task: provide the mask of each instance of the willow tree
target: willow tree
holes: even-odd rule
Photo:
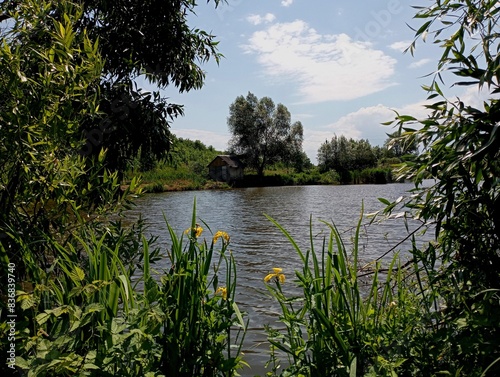
[[[400,134],[397,139],[405,145],[419,144],[421,153],[404,163],[399,172],[401,178],[412,180],[416,184],[412,194],[405,202],[406,208],[422,221],[434,225],[436,240],[423,250],[414,249],[413,254],[416,264],[426,270],[431,284],[422,291],[422,297],[428,300],[427,325],[414,332],[414,352],[419,342],[426,345],[426,350],[418,349],[424,357],[419,361],[412,356],[413,372],[422,375],[434,375],[445,370],[451,375],[492,376],[500,373],[500,206],[500,134],[499,130],[500,106],[498,95],[500,91],[499,12],[498,1],[456,1],[437,1],[428,7],[419,8],[415,18],[423,23],[416,29],[415,40],[408,49],[413,52],[419,40],[431,40],[442,48],[433,79],[425,89],[428,93],[428,117],[420,120],[408,115],[399,115],[396,120]],[[471,88],[484,94],[485,99],[481,106],[476,107],[459,98],[447,96],[443,83],[460,88]],[[424,179],[431,179],[431,184],[423,184]],[[387,213],[395,207],[394,203],[387,208]]]
[[[150,168],[152,159],[164,157],[171,145],[170,123],[176,117],[183,114],[182,106],[171,102],[157,91],[150,93],[143,92],[134,85],[133,80],[140,74],[159,89],[174,88],[182,92],[198,89],[204,85],[205,75],[202,64],[212,59],[218,63],[221,56],[217,49],[218,43],[213,35],[188,24],[188,17],[194,14],[196,2],[189,0],[154,0],[146,2],[136,1],[84,0],[82,4],[84,12],[81,22],[93,40],[99,40],[101,54],[105,62],[100,90],[101,100],[101,111],[105,112],[104,117],[84,124],[82,128],[87,136],[87,143],[83,153],[97,155],[103,146],[108,149],[107,158],[108,166],[120,170],[125,169],[128,162],[140,152],[142,164],[145,169]],[[216,7],[222,0],[214,0]],[[104,130],[100,135],[96,130]]]
[[[291,123],[291,115],[287,108],[282,104],[275,105],[272,99],[268,97],[258,98],[253,94],[249,92],[246,97],[238,96],[230,106],[230,114],[227,121],[232,136],[229,142],[230,152],[239,155],[248,167],[256,169],[259,176],[263,176],[264,170],[267,166],[280,161],[287,163],[301,155],[302,150],[303,128],[300,122]]]
[[[214,36],[187,26],[187,17],[197,5],[191,1],[151,1],[146,4],[135,1],[43,1],[21,0],[17,1],[0,1],[0,123],[1,146],[0,151],[0,207],[0,237],[2,257],[5,261],[26,261],[20,250],[24,247],[35,254],[34,263],[50,258],[44,247],[43,238],[55,234],[62,238],[72,226],[69,222],[84,214],[82,219],[93,218],[104,207],[112,207],[120,196],[117,190],[117,177],[104,168],[122,169],[128,159],[139,153],[162,155],[168,147],[170,142],[168,121],[182,110],[180,106],[170,104],[157,94],[142,93],[130,82],[141,73],[160,87],[171,85],[185,91],[201,87],[205,78],[200,63],[212,58],[219,59]]]

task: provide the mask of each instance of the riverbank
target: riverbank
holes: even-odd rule
[[[387,166],[385,167],[367,169],[360,171],[345,172],[342,178],[335,170],[321,173],[316,168],[298,173],[281,170],[273,170],[265,171],[264,176],[260,177],[255,173],[245,174],[244,178],[231,184],[210,180],[203,172],[195,172],[185,168],[164,167],[141,173],[132,171],[127,173],[124,186],[128,185],[128,181],[137,175],[141,177],[141,188],[143,192],[154,193],[177,191],[204,190],[221,190],[234,188],[253,187],[292,186],[317,185],[364,184],[386,184],[395,182],[392,172],[393,168]]]

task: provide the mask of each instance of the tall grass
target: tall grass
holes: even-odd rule
[[[219,231],[207,240],[203,238],[201,227],[196,224],[196,208],[194,204],[191,228],[184,234],[176,235],[171,226],[167,223],[171,244],[167,252],[170,263],[169,269],[156,276],[153,262],[158,259],[159,248],[151,249],[149,240],[136,234],[134,229],[127,236],[118,223],[109,223],[104,232],[88,229],[76,236],[73,243],[62,244],[48,239],[55,251],[56,259],[49,270],[39,269],[39,279],[30,287],[16,293],[19,304],[18,341],[16,365],[21,375],[41,377],[48,376],[235,376],[244,363],[241,350],[246,324],[234,300],[236,289],[236,267],[233,255],[229,249],[230,239],[227,233]],[[133,273],[139,280],[132,284]],[[138,262],[142,266],[136,271]]]
[[[196,223],[196,207],[194,206],[191,226],[181,237],[177,236],[171,226],[167,223],[172,246],[168,254],[171,266],[169,272],[162,277],[159,300],[159,306],[165,315],[160,343],[163,347],[161,364],[162,372],[167,376],[233,376],[238,368],[242,366],[241,349],[245,326],[244,320],[234,300],[236,288],[236,266],[232,252],[228,248],[230,239],[227,233],[219,231],[208,241],[202,239],[203,228]],[[217,254],[215,247],[218,243],[222,245]]]
[[[269,218],[284,234],[290,241],[302,262],[302,270],[296,271],[295,284],[302,294],[290,297],[285,296],[282,281],[273,278],[266,288],[279,304],[281,309],[280,320],[282,329],[268,327],[268,338],[271,345],[271,371],[266,375],[275,377],[280,371],[281,362],[278,350],[286,357],[288,366],[281,371],[280,375],[327,376],[347,376],[370,375],[374,376],[395,375],[405,360],[403,346],[413,329],[414,321],[419,316],[413,287],[406,279],[407,271],[401,267],[397,254],[382,272],[380,264],[373,265],[370,273],[361,273],[358,263],[361,216],[353,239],[352,250],[348,250],[335,225],[326,223],[330,231],[329,236],[323,239],[321,250],[316,250],[311,223],[310,228],[310,249],[303,251],[288,232],[273,219]]]

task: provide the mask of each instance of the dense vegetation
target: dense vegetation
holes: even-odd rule
[[[155,240],[146,238],[142,222],[124,228],[120,215],[140,192],[134,179],[122,190],[117,172],[110,171],[105,148],[95,155],[80,153],[89,140],[81,128],[98,115],[102,77],[119,71],[109,71],[103,58],[114,61],[108,38],[125,30],[98,22],[106,31],[97,39],[88,16],[121,16],[125,10],[110,3],[26,0],[1,4],[1,19],[12,19],[11,28],[3,34],[0,49],[0,165],[0,223],[1,295],[0,352],[5,358],[0,365],[2,375],[47,376],[232,376],[245,364],[240,348],[246,320],[235,302],[237,269],[230,247],[230,235],[222,231],[211,232],[197,223],[195,204],[190,228],[178,236],[169,225],[170,242],[166,251],[155,246]],[[426,89],[435,102],[427,106],[430,116],[420,120],[400,114],[394,122],[399,127],[390,144],[403,154],[418,145],[421,152],[404,157],[397,176],[415,182],[412,192],[392,203],[381,198],[386,207],[374,220],[395,217],[419,222],[435,234],[433,241],[417,248],[417,233],[408,234],[414,240],[409,263],[401,264],[397,254],[387,266],[377,262],[360,267],[358,257],[362,215],[350,243],[344,242],[334,225],[326,223],[329,233],[320,232],[321,247],[316,248],[316,234],[311,223],[310,246],[304,251],[277,221],[270,219],[288,238],[304,265],[292,278],[278,267],[262,279],[281,309],[278,326],[267,326],[271,354],[268,376],[346,376],[496,376],[500,374],[500,187],[499,101],[494,98],[499,89],[498,23],[500,12],[496,1],[462,1],[435,3],[418,11],[417,20],[425,20],[416,32],[416,40],[432,37],[443,49],[436,77]],[[491,95],[480,109],[446,98],[439,84],[444,68],[459,78],[454,84],[480,87]],[[341,137],[325,143],[324,174],[337,175],[343,163],[326,152],[349,147],[360,155],[346,166],[362,168],[371,157],[366,141],[351,141]],[[178,140],[177,153],[163,164],[172,168],[192,163],[193,154],[207,158],[217,151],[198,142]],[[196,69],[188,75],[157,77],[165,85],[170,79],[183,90],[200,78]],[[168,259],[169,268],[158,277],[152,268],[159,257]],[[196,4],[182,1],[179,23],[180,30],[186,31],[183,15]],[[179,46],[200,46],[195,35],[185,40],[180,33]],[[284,287],[291,282],[299,289],[291,296]],[[432,185],[421,183],[431,177]]]
[[[340,136],[339,140],[344,140],[349,147],[343,154],[342,162],[335,166],[329,159],[318,166],[314,166],[306,157],[299,166],[281,161],[270,164],[265,168],[261,176],[257,169],[246,166],[244,178],[231,184],[235,187],[299,185],[346,184],[364,184],[373,183],[380,184],[394,182],[393,169],[406,158],[406,154],[396,154],[392,148],[372,146],[366,141],[347,140],[344,136]],[[208,174],[208,165],[217,155],[230,153],[215,150],[212,146],[207,146],[198,140],[194,141],[173,136],[171,149],[168,158],[152,161],[151,168],[145,170],[140,156],[132,161],[126,175],[128,181],[139,175],[142,179],[142,188],[148,192],[156,192],[201,189],[230,188],[226,183],[210,181]],[[365,146],[370,159],[368,163],[360,166],[357,161],[360,148],[352,147],[359,144]],[[326,146],[330,145],[327,141],[319,150],[322,154]],[[341,164],[345,161],[349,162],[345,166]],[[394,139],[388,138],[387,144]],[[332,140],[336,140],[336,135]]]
[[[171,268],[159,279],[153,279],[150,264],[159,258],[159,251],[145,235],[142,222],[123,228],[120,215],[140,192],[135,179],[122,191],[112,149],[105,150],[99,141],[111,141],[112,128],[95,128],[97,138],[92,153],[85,153],[89,134],[81,131],[88,125],[101,120],[104,91],[100,88],[111,75],[125,76],[131,62],[115,56],[122,69],[109,70],[114,50],[110,35],[128,38],[124,33],[135,22],[127,17],[125,22],[111,23],[125,11],[137,11],[136,17],[151,9],[135,2],[131,9],[114,2],[26,1],[0,2],[0,16],[9,23],[2,29],[0,51],[0,166],[0,258],[1,262],[0,287],[0,349],[3,356],[0,369],[2,375],[73,376],[233,375],[240,361],[238,348],[232,349],[234,328],[243,324],[234,301],[234,262],[226,250],[230,238],[221,236],[208,243],[198,240],[199,230],[194,220],[190,231],[179,237],[172,233],[172,247],[161,256],[170,259]],[[183,22],[195,3],[180,1],[166,6],[178,20],[166,26],[167,31],[177,31],[176,38],[165,38],[154,29],[154,35],[167,43],[175,42],[185,55],[168,48],[174,55],[168,58],[195,59],[211,51],[205,43],[210,37],[200,40]],[[153,72],[164,85],[170,80],[185,90],[202,84],[202,71],[183,60],[165,67],[181,70]],[[104,27],[106,33],[97,35],[93,27]],[[155,109],[169,113],[156,102]]]
[[[286,106],[280,103],[276,106],[270,97],[257,98],[253,93],[249,92],[246,97],[238,96],[229,109],[228,126],[232,135],[229,144],[229,151],[239,157],[248,167],[256,170],[259,177],[263,177],[266,168],[278,162],[295,168],[300,171],[308,164],[308,159],[302,149],[303,135],[303,127],[300,121],[291,123],[291,115]]]
[[[422,221],[435,226],[436,242],[421,250],[414,250],[415,262],[428,272],[430,285],[423,295],[423,304],[427,307],[421,323],[432,327],[433,331],[415,332],[409,341],[426,343],[430,361],[417,365],[423,374],[434,374],[444,368],[452,374],[473,375],[500,375],[500,224],[499,220],[500,206],[500,147],[499,126],[500,104],[498,97],[500,86],[500,65],[498,24],[500,15],[497,1],[453,1],[436,3],[419,11],[417,17],[425,22],[417,29],[415,41],[410,47],[411,52],[419,41],[430,37],[443,49],[432,82],[425,88],[432,103],[426,106],[429,111],[428,119],[419,119],[406,115],[399,116],[395,121],[401,133],[399,139],[404,143],[416,143],[422,146],[423,152],[402,166],[399,175],[415,181],[415,188],[410,196],[403,200],[404,208]],[[481,107],[476,108],[458,98],[449,100],[440,85],[440,81],[451,82],[452,86],[480,88],[486,97]],[[424,187],[421,181],[430,177],[435,183],[429,187]],[[388,213],[394,210],[392,205],[387,208]],[[446,69],[451,75],[443,75]]]
[[[208,174],[208,165],[216,156],[224,153],[216,150],[211,146],[207,146],[198,140],[194,141],[188,139],[178,138],[172,135],[172,146],[168,157],[160,160],[153,160],[153,164],[149,169],[145,169],[140,157],[135,159],[131,164],[126,173],[127,182],[140,175],[142,182],[142,188],[147,192],[154,192],[173,191],[218,188],[229,188],[229,186],[219,182],[210,181]]]
[[[368,140],[360,140],[348,139],[342,135],[339,137],[335,135],[330,141],[325,141],[318,150],[318,165],[320,172],[324,172],[331,171],[338,175],[338,179],[340,183],[383,183],[392,182],[392,172],[394,165],[401,162],[409,154],[418,152],[414,149],[410,150],[401,148],[400,144],[394,142],[395,135],[390,135],[383,147],[376,146],[372,147]]]

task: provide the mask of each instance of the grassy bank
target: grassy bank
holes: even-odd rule
[[[141,177],[143,191],[153,193],[169,191],[177,191],[215,189],[227,189],[233,187],[291,186],[296,185],[323,185],[346,184],[382,184],[394,182],[392,172],[394,167],[401,162],[401,158],[380,158],[374,167],[356,170],[352,165],[350,169],[338,170],[325,170],[325,167],[309,165],[301,171],[297,171],[283,162],[268,166],[264,171],[264,176],[259,176],[256,171],[247,167],[244,178],[231,185],[210,180],[208,174],[208,164],[218,155],[228,153],[216,150],[211,146],[207,146],[198,140],[195,141],[174,137],[172,146],[167,159],[154,162],[151,169],[146,169],[139,156],[132,164],[130,168],[125,174],[125,184],[137,176]]]
[[[189,166],[172,167],[164,164],[146,172],[132,171],[128,172],[126,182],[136,176],[141,176],[141,186],[144,192],[153,193],[172,191],[203,190],[210,189],[229,189],[233,187],[254,187],[308,185],[329,185],[344,184],[339,174],[334,171],[320,173],[318,169],[314,168],[307,171],[297,173],[284,169],[275,168],[266,170],[263,177],[259,177],[256,173],[250,171],[240,180],[230,185],[226,183],[211,180],[206,173],[193,171]],[[350,184],[383,184],[395,182],[390,167],[382,168],[372,168],[359,171],[347,172]]]
[[[215,182],[204,175],[195,173],[186,166],[176,168],[168,166],[162,166],[146,172],[131,171],[127,173],[126,183],[135,176],[141,176],[141,186],[144,192],[153,193],[172,191],[202,190],[207,189],[227,189],[231,187],[227,184],[222,182]]]

